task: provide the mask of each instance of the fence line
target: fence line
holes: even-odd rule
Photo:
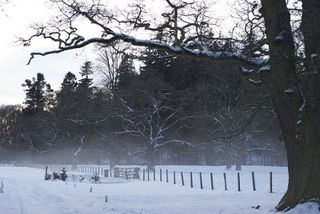
[[[46,175],[48,171],[61,171],[63,168],[67,171],[71,171],[90,174],[95,175],[100,175],[106,178],[112,177],[112,174],[115,174],[112,169],[106,165],[101,166],[95,165],[77,165],[76,167],[71,165],[55,165],[33,164],[19,164],[15,163],[14,166],[36,168],[46,170],[45,175]],[[151,181],[151,179],[156,182],[164,182],[169,183],[178,184],[177,179],[179,179],[179,175],[180,173],[181,185],[182,186],[188,185],[188,178],[185,180],[184,175],[188,171],[181,171],[181,169],[179,174],[176,170],[169,171],[168,169],[164,169],[160,168],[157,173],[156,169],[151,170],[152,175],[150,175],[150,170],[143,169],[142,171],[138,172],[140,175],[138,179],[140,179],[143,181]],[[217,179],[214,179],[214,172],[208,172],[204,173],[200,171],[198,175],[199,181],[195,180],[193,172],[189,172],[189,184],[190,188],[198,187],[201,189],[208,189],[215,190],[214,183]],[[241,178],[241,172],[236,172],[236,179],[233,185],[237,187],[237,191],[241,192],[244,188],[250,186],[240,185],[243,183],[244,177]],[[250,181],[252,186],[252,191],[257,191],[256,184],[255,172],[253,170],[249,175],[247,179],[247,185]],[[274,187],[273,180],[273,173],[269,171],[269,176],[265,177],[269,180],[268,192],[272,193],[274,192],[273,187]],[[223,178],[224,190],[227,191],[229,190],[228,185],[228,177],[226,172],[223,172]],[[168,178],[170,173],[172,173],[172,180]],[[165,179],[163,179],[163,171],[165,171]],[[204,185],[204,181],[208,181],[208,185]],[[124,177],[128,179],[127,175]],[[202,179],[205,177],[207,179]],[[124,169],[127,167],[123,167]]]
[[[200,171],[198,175],[199,180],[194,179],[195,176],[193,172],[189,172],[189,180],[190,188],[198,187],[201,189],[209,189],[214,190],[214,172],[209,172],[204,173]],[[233,174],[235,177],[234,184],[229,186],[234,186],[237,191],[239,192],[244,190],[248,190],[250,186],[252,186],[252,191],[257,191],[256,184],[255,174],[253,171],[248,173],[242,173],[248,176],[241,176],[241,172],[237,172]],[[172,178],[171,182],[174,184],[178,184],[177,179],[179,179],[179,175],[180,173],[181,186],[185,186],[184,170],[179,173],[175,170],[169,171],[168,169],[164,169],[160,168],[158,171],[159,179],[158,181],[155,177],[157,173],[155,169],[153,171],[154,181],[170,183],[170,171]],[[230,184],[230,176],[227,176],[227,172],[223,172],[222,175],[223,179],[224,189],[226,191],[230,190],[228,183]],[[269,171],[269,192],[273,194],[273,173]],[[164,181],[162,178],[163,174],[162,173],[164,170],[166,178]],[[205,181],[209,182],[205,186]],[[244,182],[248,185],[243,185]],[[251,181],[251,185],[250,184]]]

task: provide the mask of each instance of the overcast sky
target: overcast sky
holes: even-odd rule
[[[24,100],[25,95],[21,85],[25,79],[34,77],[39,72],[44,73],[48,83],[49,83],[57,90],[64,76],[67,71],[71,71],[77,73],[83,61],[92,59],[87,57],[86,51],[77,51],[65,53],[58,55],[54,55],[46,57],[39,57],[34,60],[31,65],[27,66],[26,64],[29,58],[29,53],[33,50],[37,50],[40,48],[46,48],[47,44],[37,44],[34,46],[27,48],[22,47],[15,43],[17,36],[27,36],[29,32],[28,27],[32,23],[44,20],[52,14],[45,3],[45,0],[11,0],[10,4],[6,5],[4,9],[5,13],[0,15],[0,24],[1,28],[0,41],[0,72],[1,76],[0,93],[0,105],[5,104],[21,104]]]
[[[24,100],[25,94],[21,85],[25,79],[34,77],[39,72],[44,73],[47,82],[51,84],[54,89],[58,89],[66,72],[70,71],[74,73],[78,73],[83,62],[87,60],[94,60],[95,58],[91,50],[88,48],[80,50],[42,57],[35,58],[30,65],[26,65],[31,51],[48,50],[51,46],[47,43],[39,43],[27,48],[22,47],[15,43],[17,36],[25,36],[31,33],[28,28],[32,23],[44,21],[52,15],[53,11],[49,9],[48,5],[46,0],[10,0],[11,2],[3,8],[5,12],[0,14],[0,25],[1,29],[0,38],[0,73],[1,77],[0,92],[0,105],[7,104],[21,104]],[[215,13],[223,13],[226,8],[222,8],[224,3],[231,0],[216,0],[218,6]],[[108,0],[114,3],[127,4],[127,0]],[[146,0],[151,2],[160,4],[161,0]]]

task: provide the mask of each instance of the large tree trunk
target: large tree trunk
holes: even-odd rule
[[[262,4],[262,13],[265,19],[266,31],[269,43],[270,51],[270,62],[272,70],[270,76],[270,92],[280,123],[287,151],[289,178],[289,182],[287,191],[277,207],[278,211],[294,207],[299,203],[310,201],[320,201],[320,144],[319,129],[320,118],[319,111],[320,107],[319,78],[319,74],[308,76],[302,81],[298,82],[298,73],[295,64],[295,55],[293,38],[290,23],[290,15],[287,8],[285,0],[261,0]],[[311,32],[320,27],[317,21],[310,25],[310,20],[306,21],[309,27],[304,26],[305,40],[307,56],[313,54],[318,53],[319,48],[308,54],[308,46],[318,45],[319,41],[314,44],[309,40],[315,36]],[[318,0],[305,0],[304,7],[308,5],[312,7],[319,6]],[[306,11],[310,17],[316,17],[319,8]],[[286,89],[294,89],[293,93],[284,93],[292,91]],[[310,69],[311,65],[306,67]]]
[[[151,145],[149,148],[147,148],[145,156],[147,163],[147,170],[154,170],[155,168],[155,163],[157,158],[158,152],[157,153]]]

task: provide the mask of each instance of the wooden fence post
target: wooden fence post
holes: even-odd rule
[[[273,191],[272,177],[272,172],[270,172],[270,193],[274,192]]]
[[[253,170],[251,173],[252,177],[252,179],[253,191],[256,191],[255,176]]]
[[[175,185],[176,183],[176,174],[174,170],[173,172],[173,179]]]
[[[4,185],[2,180],[1,182],[0,189],[0,193],[4,193],[3,188],[4,190]]]
[[[128,180],[129,178],[128,173],[128,169],[126,167],[125,172],[125,179]]]
[[[145,181],[145,169],[143,169],[143,181]]]
[[[162,169],[160,169],[160,181],[162,181]]]
[[[193,176],[191,171],[190,174],[190,187],[193,188]]]
[[[227,182],[226,173],[223,173],[224,181],[225,187],[225,191],[227,191]]]
[[[202,173],[200,171],[199,175],[200,181],[200,188],[203,189],[203,184],[202,177]]]
[[[213,173],[210,173],[211,189],[213,190],[214,189],[213,178]]]
[[[168,170],[166,170],[166,182],[168,183],[169,182],[168,175]]]
[[[48,166],[46,166],[45,171],[45,180],[49,180],[48,177]]]
[[[147,169],[147,180],[150,181],[150,171],[151,170]]]
[[[154,168],[153,173],[153,181],[156,181],[156,170]]]
[[[181,170],[181,183],[183,187],[184,185],[184,181],[183,172]]]
[[[238,191],[240,192],[241,191],[240,178],[240,174],[238,171],[237,175],[237,179],[238,183],[237,181],[238,185]]]

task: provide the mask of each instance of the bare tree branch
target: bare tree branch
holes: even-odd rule
[[[59,53],[70,50],[82,48],[91,44],[99,44],[108,46],[117,41],[125,42],[137,46],[162,49],[173,54],[212,58],[215,59],[233,59],[241,61],[257,66],[265,65],[268,60],[263,57],[251,57],[244,54],[239,51],[215,50],[211,48],[211,44],[217,44],[225,38],[214,38],[210,25],[210,20],[213,20],[206,15],[207,11],[207,7],[204,2],[199,3],[180,1],[176,4],[171,3],[173,1],[165,0],[171,10],[162,14],[162,18],[163,22],[151,27],[151,23],[147,20],[144,20],[145,11],[143,6],[136,5],[133,13],[126,15],[126,19],[120,20],[114,12],[108,11],[100,1],[93,1],[89,4],[75,0],[51,0],[59,9],[61,14],[53,19],[48,25],[35,25],[33,28],[36,32],[28,38],[20,38],[19,41],[26,46],[30,45],[34,39],[39,37],[57,44],[58,49],[42,52],[32,52],[28,65],[37,56],[44,56]],[[99,27],[102,33],[96,37],[86,38],[78,34],[79,30],[74,26],[76,21],[82,17],[86,19],[93,25]],[[117,23],[131,25],[135,30],[142,29],[156,33],[156,38],[142,39],[122,31],[116,30],[113,26]]]

